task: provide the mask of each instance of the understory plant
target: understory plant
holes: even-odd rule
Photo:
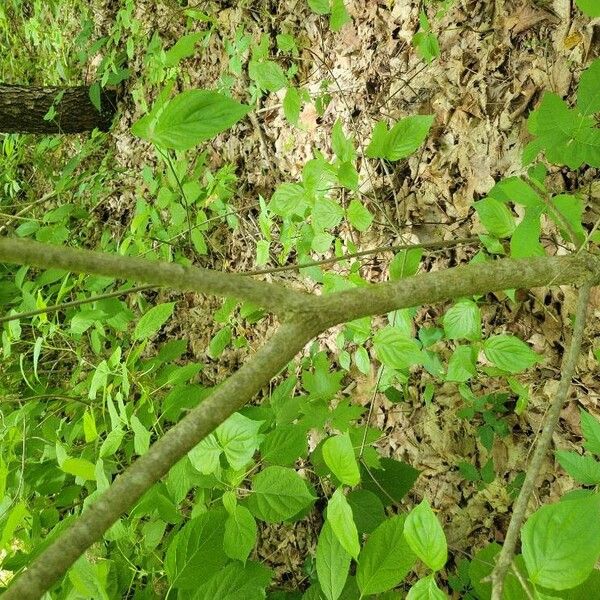
[[[248,58],[248,102],[236,101],[225,77],[219,90],[187,89],[175,94],[177,67],[208,37],[188,34],[166,51],[154,37],[148,59],[159,94],[130,130],[155,149],[156,161],[140,170],[140,194],[129,222],[118,235],[82,233],[94,207],[60,202],[40,220],[25,219],[0,238],[2,449],[0,456],[0,542],[7,600],[35,598],[107,598],[356,600],[363,598],[437,600],[454,596],[477,599],[590,599],[600,587],[600,575],[595,566],[600,554],[600,421],[584,410],[580,412],[586,454],[558,449],[557,463],[583,487],[531,512],[528,504],[576,367],[591,286],[600,284],[599,235],[582,226],[586,190],[555,194],[548,184],[548,165],[600,167],[600,134],[594,119],[600,111],[600,59],[582,72],[575,107],[548,93],[527,120],[532,140],[525,150],[522,174],[502,179],[472,207],[482,227],[470,263],[442,271],[420,272],[428,249],[451,246],[448,240],[393,249],[387,282],[373,284],[360,275],[361,257],[373,253],[344,238],[343,229],[359,236],[374,226],[374,209],[361,191],[360,161],[394,163],[410,157],[426,142],[436,115],[413,115],[376,122],[364,151],[338,117],[331,129],[330,147],[316,150],[296,181],[282,183],[255,207],[258,229],[254,272],[232,273],[193,266],[194,258],[212,253],[216,223],[233,232],[240,223],[231,202],[238,179],[232,167],[210,168],[209,149],[197,149],[251,115],[263,94],[281,92],[288,119],[296,124],[300,101],[311,101],[296,84],[294,66],[284,70],[270,53],[268,37],[254,42],[238,34],[228,47],[230,76],[243,73],[243,57]],[[521,338],[483,325],[482,312],[490,291],[503,291],[514,301],[517,289],[559,285],[579,286],[579,300],[557,392],[527,471],[504,488],[516,502],[504,545],[490,543],[465,560],[453,553],[430,498],[407,509],[406,497],[421,474],[416,467],[387,454],[383,431],[371,423],[372,402],[362,404],[346,387],[353,378],[374,376],[373,388],[395,407],[409,400],[417,376],[426,381],[421,401],[434,405],[442,385],[454,387],[462,401],[457,416],[472,426],[481,449],[478,464],[458,460],[455,467],[465,481],[484,489],[505,475],[495,471],[491,448],[509,433],[507,415],[527,412],[532,393],[521,376],[546,360]],[[201,381],[208,364],[192,361],[186,330],[170,330],[181,307],[197,298],[188,292],[222,297],[206,354],[211,362],[240,351],[244,359],[236,371],[213,387]],[[259,551],[272,531],[311,522],[318,533],[306,545],[303,590],[275,589],[274,573]],[[100,193],[101,178],[74,158],[53,182],[52,194]],[[307,0],[310,8],[339,30],[349,17],[344,2]],[[540,239],[544,222],[552,223],[569,253],[550,257]],[[16,135],[3,139],[4,162],[18,164],[30,151]],[[321,293],[312,295],[275,279],[281,271],[294,270]],[[419,307],[448,301],[442,317],[426,324],[416,317]],[[270,313],[278,325],[260,348],[247,332],[249,326],[266,329]],[[318,336],[336,327],[335,354],[322,350]],[[4,192],[18,196],[17,169],[4,180]],[[295,39],[277,38],[277,48],[294,56]],[[87,159],[94,156],[95,133],[79,152]],[[136,31],[129,3],[121,25]],[[111,49],[105,67],[124,68]],[[217,27],[211,19],[195,13],[187,17]],[[99,250],[81,250],[78,237]]]

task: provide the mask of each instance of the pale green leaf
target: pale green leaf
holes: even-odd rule
[[[422,579],[421,579],[411,587],[406,597],[406,600],[447,600],[448,597],[437,585],[433,575],[430,575]]]
[[[480,220],[490,234],[500,238],[510,237],[515,228],[515,220],[511,212],[504,203],[494,198],[488,197],[472,204],[478,214]]]
[[[426,500],[424,500],[409,513],[404,524],[404,535],[413,552],[433,571],[437,571],[443,568],[447,560],[447,544],[443,530],[437,518]]]
[[[60,469],[66,473],[82,478],[82,479],[94,481],[96,480],[95,467],[94,463],[82,458],[67,458],[60,465]]]
[[[136,326],[134,332],[134,339],[141,340],[148,338],[158,332],[163,325],[171,316],[174,309],[175,303],[171,302],[157,305],[153,307],[141,317]]]
[[[558,451],[555,453],[558,461],[562,468],[574,479],[578,482],[585,485],[600,485],[600,462],[590,456],[583,456],[574,452],[562,451]]]
[[[353,227],[359,231],[363,232],[368,229],[373,221],[373,216],[369,210],[357,199],[352,199],[348,207],[347,212],[348,219]]]
[[[485,355],[490,362],[499,368],[512,373],[518,373],[523,371],[537,363],[542,362],[542,357],[535,353],[530,347],[517,337],[510,335],[498,335],[490,337],[484,341],[483,347]]]
[[[329,522],[325,521],[321,530],[318,541],[316,551],[316,566],[318,578],[321,589],[327,600],[337,600],[340,596],[344,588],[347,578],[351,561],[351,556],[340,543],[334,533]]]
[[[480,310],[476,303],[470,300],[460,300],[447,310],[443,319],[443,326],[447,339],[467,339],[473,341],[481,338],[481,315]]]
[[[327,521],[330,525],[332,530],[339,542],[346,552],[356,559],[359,555],[360,549],[357,529],[353,519],[352,510],[346,498],[341,489],[337,489],[329,500],[327,507]]]
[[[253,516],[248,509],[243,506],[236,505],[232,510],[225,522],[223,544],[224,551],[230,558],[239,560],[245,562],[256,543],[257,537],[257,526]]]
[[[581,427],[585,441],[584,446],[588,450],[599,456],[600,456],[600,422],[590,414],[584,410],[581,410]]]
[[[386,366],[399,369],[405,369],[421,362],[421,352],[419,344],[415,339],[406,337],[401,331],[394,327],[387,327],[378,331],[373,338],[374,347],[377,358]]]
[[[252,493],[248,500],[248,507],[257,518],[272,523],[284,521],[293,517],[312,503],[315,498],[309,490],[305,482],[294,470],[279,466],[271,466],[257,474],[252,481]]]
[[[346,433],[328,438],[324,443],[322,448],[323,456],[325,462],[329,468],[341,483],[352,486],[356,486],[360,481],[360,473],[353,446],[347,431]]]

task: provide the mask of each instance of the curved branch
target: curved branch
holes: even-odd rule
[[[289,289],[282,285],[253,280],[241,275],[221,272],[198,267],[188,267],[163,261],[153,261],[136,257],[129,257],[42,243],[11,237],[2,237],[0,241],[0,262],[31,265],[43,268],[55,268],[76,272],[100,275],[169,287],[173,289],[232,297],[253,302],[282,316],[299,311],[303,311],[312,298],[309,294]]]
[[[232,414],[239,409],[288,363],[316,333],[314,328],[298,322],[283,323],[276,332],[255,355],[223,383],[206,399],[161,438],[151,446],[147,453],[140,457],[115,479],[109,488],[85,510],[74,524],[64,532],[36,558],[29,568],[16,577],[6,592],[2,595],[3,600],[35,600],[41,597],[93,543],[100,539],[105,531],[111,527],[123,513],[128,511],[150,487],[162,477],[199,442]]]

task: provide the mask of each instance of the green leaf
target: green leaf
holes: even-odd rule
[[[524,206],[529,209],[544,209],[544,202],[536,191],[519,177],[510,177],[501,180],[490,191],[488,197],[505,202],[511,201]]]
[[[164,65],[167,67],[174,67],[183,59],[194,55],[196,44],[205,36],[205,32],[195,32],[183,36],[168,50],[165,53]]]
[[[315,499],[309,490],[305,482],[294,470],[278,466],[271,466],[257,474],[252,481],[252,494],[248,500],[248,508],[258,518],[264,521],[275,523],[289,519],[297,514],[311,504]]]
[[[211,510],[191,520],[183,526],[171,540],[165,556],[164,568],[171,585],[176,588],[190,590],[196,589],[200,580],[207,579],[224,567],[228,559],[222,547],[222,543],[224,532],[225,512],[221,510],[217,511]]]
[[[385,516],[384,507],[380,499],[373,493],[364,489],[357,489],[350,492],[347,496],[347,500],[352,509],[354,519],[359,535],[366,533],[370,533],[385,520]]]
[[[230,326],[225,326],[218,331],[211,339],[209,344],[208,353],[211,358],[215,359],[219,357],[227,346],[230,344],[232,337],[232,331]]]
[[[597,0],[576,0],[576,3],[579,9],[585,14],[590,17],[600,17],[600,5],[598,5]]]
[[[331,5],[331,12],[330,16],[329,23],[331,30],[335,32],[340,31],[345,24],[351,20],[350,16],[347,10],[345,5],[344,0],[332,0]]]
[[[443,326],[447,339],[467,339],[473,341],[481,338],[481,315],[480,310],[476,303],[470,300],[462,300],[457,302],[451,307],[446,312],[443,319]]]
[[[393,281],[414,275],[418,270],[423,253],[423,248],[413,248],[415,249],[402,250],[396,254],[390,263],[389,267],[390,279]]]
[[[376,355],[379,361],[386,366],[398,369],[406,369],[410,366],[421,363],[421,352],[419,344],[415,339],[406,337],[397,327],[387,327],[378,331],[373,338],[373,343]]]
[[[337,119],[332,129],[332,138],[331,142],[333,151],[337,158],[342,162],[354,161],[356,154],[352,140],[345,136],[340,119]]]
[[[581,410],[581,427],[585,441],[584,446],[586,449],[595,454],[600,456],[600,422],[594,417],[584,410]]]
[[[447,600],[448,597],[437,585],[433,575],[430,575],[422,579],[421,579],[411,587],[406,597],[406,600]]]
[[[188,452],[188,456],[194,468],[204,474],[210,474],[214,473],[219,469],[220,457],[222,453],[222,449],[214,434],[210,434],[199,442],[193,449]]]
[[[376,594],[392,589],[401,582],[412,568],[416,560],[416,556],[412,551],[403,533],[405,516],[397,515],[385,521],[370,535],[361,552],[358,560],[357,577],[357,582],[362,595]]]
[[[164,148],[178,150],[186,150],[214,137],[229,128],[245,116],[252,108],[216,92],[205,90],[190,90],[181,93],[167,103],[157,118],[154,124],[149,124],[146,131],[138,128],[134,133]]]
[[[366,155],[371,158],[385,157],[388,133],[387,124],[383,121],[379,121],[374,125],[371,141],[366,151]]]
[[[405,495],[409,492],[421,472],[404,462],[395,460],[390,458],[382,458],[378,469],[372,468],[362,473],[362,487],[372,492],[379,497],[382,502],[387,506],[395,502],[399,503]]]
[[[166,303],[155,306],[143,315],[136,325],[134,332],[134,339],[139,341],[150,337],[159,331],[163,325],[171,316],[174,309],[175,303],[171,302],[172,303]]]
[[[373,221],[373,216],[367,208],[357,199],[352,199],[347,210],[347,215],[350,222],[355,229],[362,232],[366,231],[370,226]]]
[[[579,84],[577,98],[577,109],[584,115],[591,115],[600,111],[600,59],[597,59],[582,73]],[[578,0],[579,3],[589,2],[590,6],[593,1],[596,8],[596,16],[600,16],[600,4],[595,0]],[[591,8],[589,14],[591,14]]]
[[[510,237],[515,228],[515,220],[511,212],[504,203],[491,197],[487,197],[473,204],[480,220],[490,234],[500,238],[505,238]]]
[[[288,80],[282,68],[276,63],[272,61],[264,61],[266,62],[256,63],[250,71],[252,79],[254,79],[261,88],[270,92],[276,92],[284,88],[288,85]]]
[[[329,500],[327,508],[327,521],[330,525],[332,530],[339,542],[346,552],[356,559],[360,553],[360,548],[357,529],[353,519],[352,510],[342,490],[338,488]]]
[[[243,469],[251,460],[258,447],[262,438],[258,433],[263,421],[255,421],[244,416],[239,413],[234,413],[223,423],[216,429],[215,435],[231,468],[235,470]]]
[[[340,543],[334,533],[329,522],[325,521],[321,530],[318,541],[316,551],[316,566],[318,578],[321,589],[327,600],[337,600],[342,593],[347,579],[351,561],[351,556]]]
[[[337,226],[343,218],[344,214],[343,208],[337,203],[330,199],[321,196],[317,196],[313,210],[312,215],[314,226],[320,229],[329,229]]]
[[[595,494],[588,497],[542,506],[527,520],[522,530],[522,550],[530,581],[535,584],[555,590],[564,590],[583,583],[592,572],[600,554],[600,495]]]
[[[409,513],[404,524],[404,535],[413,552],[433,571],[438,571],[443,568],[447,560],[447,544],[443,530],[437,518],[433,512],[427,500],[423,501]]]
[[[557,451],[555,454],[558,461],[562,468],[572,477],[578,482],[587,485],[600,485],[600,463],[591,456],[583,456],[574,452],[562,451]]]
[[[307,430],[298,424],[284,424],[278,426],[266,436],[261,446],[261,452],[263,459],[267,462],[275,465],[290,466],[294,464],[297,459],[305,457],[307,452]]]
[[[67,458],[59,465],[61,470],[68,474],[87,480],[96,481],[95,465],[86,459],[78,458]]]
[[[343,434],[328,438],[324,443],[322,449],[324,461],[341,483],[352,486],[356,486],[360,481],[360,473],[358,465],[351,440],[347,432]]]
[[[578,246],[584,242],[587,234],[582,225],[582,219],[584,206],[581,197],[566,194],[562,194],[552,197],[550,202],[552,207],[562,216],[562,220],[556,217],[552,211],[548,211],[550,216],[558,226],[564,238],[571,241]],[[563,219],[569,226],[568,230],[563,224]]]
[[[371,373],[371,363],[369,355],[367,350],[363,346],[359,346],[353,355],[354,362],[361,373],[368,375]]]
[[[437,36],[431,32],[425,32],[419,31],[413,35],[412,44],[416,47],[419,54],[426,63],[431,63],[432,61],[440,56],[440,51],[439,42]]]
[[[543,247],[539,241],[541,231],[540,216],[542,212],[542,207],[538,208],[526,209],[525,214],[522,220],[515,229],[510,240],[511,258],[526,258],[534,256],[544,256],[545,252]]]
[[[284,183],[277,188],[272,197],[268,207],[272,212],[282,217],[289,217],[293,215],[303,216],[307,205],[304,188],[300,184]]]
[[[488,545],[476,553],[469,566],[469,577],[478,599],[489,600],[491,596],[491,583],[482,580],[488,579],[491,574],[495,564],[497,555],[502,548],[497,544],[493,543]],[[502,600],[529,600],[528,595],[524,592],[521,583],[510,569],[506,576],[505,581],[504,592],[502,596]],[[520,555],[515,558],[515,566],[521,573],[525,573],[523,559]]]
[[[467,381],[476,375],[477,372],[475,362],[476,354],[473,348],[469,345],[461,345],[455,349],[449,361],[446,377],[446,381],[450,381],[462,383]]]
[[[324,15],[329,14],[330,10],[330,0],[308,0],[308,4],[312,11],[320,15]]]
[[[257,526],[253,516],[247,508],[243,506],[236,505],[230,513],[225,522],[224,528],[223,547],[225,553],[228,557],[245,562],[256,543],[257,537]]]
[[[395,161],[405,158],[415,152],[424,141],[427,136],[434,119],[433,115],[417,115],[404,118],[399,121],[388,132],[384,122],[379,122],[375,127],[371,142],[366,151],[367,156],[373,158],[384,158],[391,161]]]
[[[207,582],[202,584],[202,578],[198,580],[199,588],[188,597],[194,600],[261,600],[265,599],[265,589],[268,585],[272,576],[271,571],[259,563],[249,563],[244,566],[234,562],[226,565],[214,573]],[[184,598],[183,593],[178,596]]]
[[[283,108],[285,117],[291,124],[296,126],[298,125],[301,108],[301,99],[298,90],[292,86],[288,86],[283,102]]]
[[[489,361],[499,368],[512,373],[518,373],[523,371],[537,363],[542,362],[542,357],[535,353],[530,347],[517,337],[510,335],[498,335],[490,337],[484,341],[483,346],[485,355]]]
[[[538,137],[525,148],[523,161],[530,162],[542,149],[545,153],[546,158],[549,162],[560,165],[564,164],[575,170],[585,163],[595,167],[600,167],[600,131],[596,128],[593,116],[580,114],[578,110],[569,108],[565,102],[558,96],[552,93],[545,93],[538,108],[529,115],[528,122],[529,131]]]
[[[136,415],[132,415],[131,420],[131,427],[134,433],[134,450],[136,454],[141,455],[145,454],[149,449],[151,434],[140,421]]]

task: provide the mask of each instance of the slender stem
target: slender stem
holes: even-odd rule
[[[82,299],[49,306],[41,309],[9,315],[0,318],[0,324],[6,322],[28,318],[42,314],[60,311],[70,308],[92,303],[98,301],[122,296],[152,289],[157,286],[149,285],[144,285],[103,294],[97,295]]]
[[[574,328],[570,345],[568,351],[564,357],[561,369],[562,373],[557,392],[548,411],[527,471],[525,479],[513,508],[513,513],[508,527],[504,544],[500,552],[494,569],[491,576],[492,586],[491,600],[502,600],[505,577],[512,563],[520,531],[525,518],[529,502],[536,485],[536,481],[551,444],[552,435],[559,420],[561,410],[567,399],[580,351],[590,295],[591,283],[585,283],[579,291]]]
[[[298,270],[309,267],[318,266],[340,262],[346,260],[380,253],[393,252],[418,248],[429,249],[437,249],[453,247],[458,245],[465,244],[478,243],[480,239],[476,236],[444,241],[419,243],[415,244],[404,244],[389,246],[381,246],[374,248],[353,253],[345,254],[339,257],[334,257],[300,264],[286,265],[279,267],[261,269],[243,273],[247,275],[259,275],[294,270]]]

